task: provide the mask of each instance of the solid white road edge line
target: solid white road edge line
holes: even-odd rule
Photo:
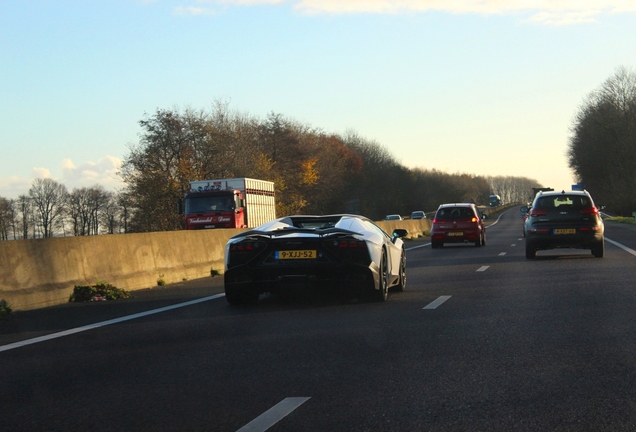
[[[634,256],[636,256],[636,251],[615,241],[612,240],[605,237],[605,241],[606,241],[626,251]]]
[[[71,329],[59,332],[14,343],[2,346],[0,346],[0,352],[6,351],[28,345],[46,341],[53,339],[62,337],[89,330],[138,318],[179,308],[223,297],[226,294],[219,294],[210,296],[169,306],[118,318]]]
[[[427,305],[422,309],[435,309],[452,297],[450,296],[440,296],[435,300]]]
[[[273,407],[238,430],[237,432],[262,432],[266,431],[293,411],[305,402],[311,398],[308,397],[290,397],[283,400]]]

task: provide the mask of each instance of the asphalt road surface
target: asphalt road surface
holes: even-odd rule
[[[358,302],[312,296],[289,300],[263,296],[258,306],[229,307],[222,294],[222,278],[209,278],[135,292],[135,298],[110,302],[71,304],[17,314],[0,324],[0,430],[9,431],[447,431],[636,430],[636,231],[630,226],[606,223],[606,257],[598,259],[585,250],[539,251],[536,260],[526,260],[520,214],[516,207],[489,224],[486,246],[454,245],[432,250],[427,239],[407,242],[407,291],[390,294],[386,303]]]

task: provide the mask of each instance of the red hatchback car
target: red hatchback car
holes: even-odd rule
[[[431,235],[431,244],[433,248],[437,248],[441,247],[446,243],[473,243],[477,247],[486,245],[486,228],[483,221],[487,215],[482,215],[476,205],[469,203],[453,203],[440,205],[432,222]]]

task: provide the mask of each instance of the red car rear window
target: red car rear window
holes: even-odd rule
[[[472,219],[475,215],[472,209],[467,207],[456,207],[450,208],[443,208],[438,210],[436,217],[438,219]]]

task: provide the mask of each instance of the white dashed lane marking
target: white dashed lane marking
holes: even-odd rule
[[[452,297],[450,296],[440,296],[434,301],[430,303],[422,309],[435,309]]]
[[[484,266],[480,267],[477,271],[478,272],[483,272],[487,270],[490,266]]]
[[[499,256],[505,256],[506,254],[506,252],[503,252],[499,253]]]
[[[283,400],[238,430],[237,432],[263,432],[269,429],[305,402],[311,398],[308,397],[288,397]]]

